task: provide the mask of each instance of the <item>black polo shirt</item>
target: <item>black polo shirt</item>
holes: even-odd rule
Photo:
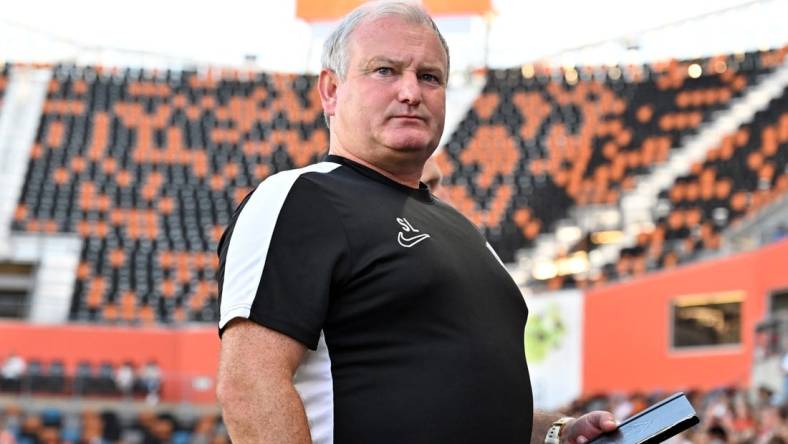
[[[480,232],[456,210],[432,196],[424,184],[415,190],[342,157],[329,155],[324,162],[268,177],[239,207],[219,246],[220,331],[232,318],[243,317],[296,339],[310,349],[295,376],[296,388],[303,399],[314,442],[361,443],[528,443],[532,424],[532,394],[522,339],[528,311],[519,289]]]

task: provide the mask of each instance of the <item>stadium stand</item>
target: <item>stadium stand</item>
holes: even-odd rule
[[[605,269],[607,280],[636,275],[652,270],[666,268],[693,260],[705,252],[720,249],[720,233],[741,218],[757,211],[788,191],[788,92],[786,88],[780,97],[770,103],[767,109],[759,112],[753,121],[725,137],[721,145],[709,151],[704,162],[693,165],[691,173],[680,178],[669,188],[660,193],[661,201],[657,209],[657,223],[654,229],[639,236],[637,245],[622,250],[619,260]]]
[[[513,262],[516,251],[531,246],[538,234],[551,231],[555,222],[566,216],[570,207],[597,204],[616,205],[622,193],[635,187],[635,176],[649,173],[653,165],[666,160],[673,148],[721,109],[784,59],[786,48],[777,50],[653,64],[644,66],[584,67],[560,70],[531,65],[516,69],[488,71],[486,87],[447,144],[440,161],[445,175],[444,196],[479,226],[505,262]]]
[[[53,75],[13,226],[14,230],[47,233],[76,233],[84,240],[70,315],[73,321],[99,321],[111,323],[173,323],[216,320],[216,289],[213,280],[218,262],[214,248],[235,207],[258,182],[270,174],[313,162],[327,148],[327,138],[313,77],[229,71],[192,72],[112,70],[86,67],[56,66]]]
[[[235,207],[257,183],[272,173],[317,161],[328,143],[313,76],[273,74],[215,70],[202,73],[190,71],[121,70],[98,67],[55,66],[13,225],[15,231],[39,233],[76,233],[84,240],[69,317],[75,321],[142,324],[214,321],[216,317],[215,246]],[[622,193],[634,187],[636,177],[668,158],[671,149],[785,59],[785,49],[636,66],[590,67],[556,70],[530,64],[518,69],[488,71],[485,88],[438,158],[445,177],[442,195],[478,225],[506,263],[514,260],[516,251],[529,246],[575,206],[617,203]],[[571,278],[560,283],[564,286],[576,285]]]

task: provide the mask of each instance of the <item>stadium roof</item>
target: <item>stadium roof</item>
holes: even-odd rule
[[[211,2],[139,0],[116,5],[96,0],[28,0],[0,10],[0,60],[138,66],[192,67],[202,65],[253,66],[260,69],[289,72],[317,72],[322,41],[334,23],[309,24],[295,17],[295,0],[262,1],[230,0]],[[450,17],[437,20],[451,47],[453,67],[460,70],[482,66],[509,67],[541,59],[557,64],[586,64],[631,63],[675,57],[690,57],[780,46],[788,43],[788,28],[784,24],[784,17],[788,16],[788,2],[781,0],[717,0],[713,2],[695,2],[683,0],[644,1],[599,0],[592,2],[577,0],[526,2],[519,0],[493,0],[494,14],[487,17]]]

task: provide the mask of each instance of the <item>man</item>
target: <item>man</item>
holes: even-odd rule
[[[438,194],[437,192],[440,188],[443,175],[434,157],[431,157],[425,162],[421,176],[419,180],[426,185],[432,194]]]
[[[433,197],[419,178],[442,133],[449,62],[448,47],[430,18],[419,6],[403,2],[368,2],[349,14],[326,42],[318,87],[330,128],[329,155],[323,163],[269,177],[242,203],[220,244],[219,278],[222,346],[217,391],[232,442],[411,443],[541,443],[561,430],[562,442],[581,444],[615,426],[609,413],[597,412],[550,427],[561,415],[533,411],[530,382],[522,345],[527,309],[518,288],[478,230],[455,210]]]
[[[15,352],[11,352],[0,370],[0,387],[5,391],[18,391],[21,389],[22,379],[25,373],[27,366],[26,361],[22,357],[17,355]]]

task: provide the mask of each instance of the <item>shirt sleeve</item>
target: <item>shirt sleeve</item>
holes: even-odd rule
[[[304,176],[279,175],[268,178],[248,197],[236,213],[219,246],[220,265],[218,273],[220,316],[219,330],[220,336],[228,322],[237,317],[242,317],[292,337],[312,350],[316,348],[326,316],[332,289],[342,282],[348,266],[347,241],[343,227],[336,211],[316,184]]]

